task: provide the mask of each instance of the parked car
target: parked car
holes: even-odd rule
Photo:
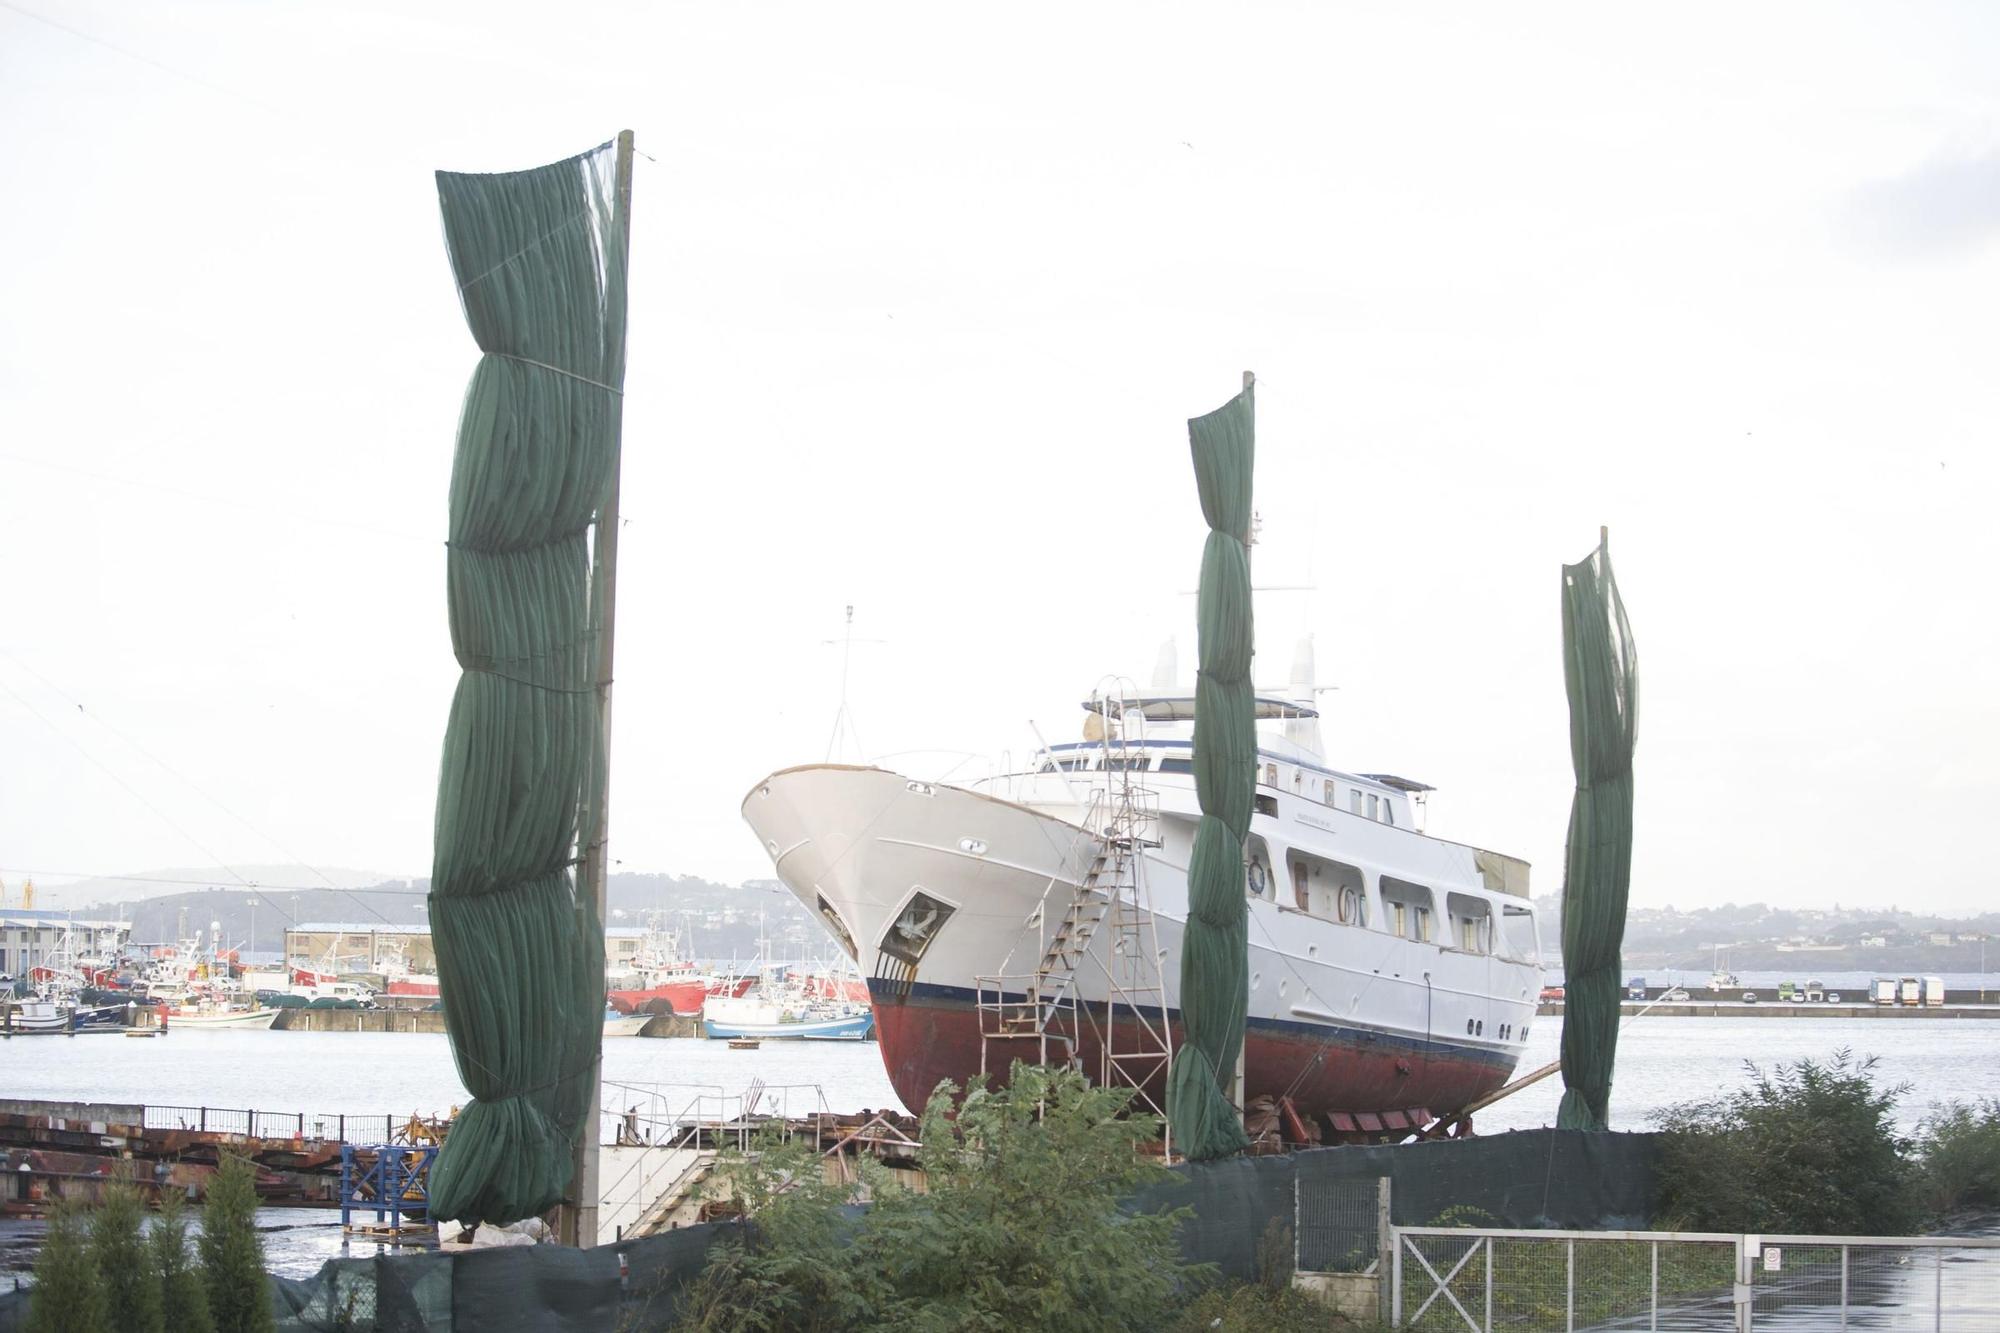
[[[1758,1001],[1758,997],[1755,991],[1745,991],[1742,995],[1742,1002],[1746,1004],[1753,1004]]]
[[[1690,999],[1690,994],[1685,988],[1675,987],[1668,990],[1660,997],[1662,1001],[1675,1003],[1686,1002]]]

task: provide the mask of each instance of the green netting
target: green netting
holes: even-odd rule
[[[1253,391],[1247,387],[1225,407],[1188,423],[1202,510],[1211,530],[1203,552],[1198,608],[1199,659],[1194,749],[1200,819],[1188,870],[1189,907],[1181,958],[1180,993],[1183,1035],[1170,1072],[1166,1107],[1176,1144],[1188,1158],[1206,1161],[1247,1147],[1240,1114],[1227,1094],[1242,1044],[1247,1006],[1247,916],[1243,851],[1252,808],[1255,730],[1251,666],[1254,643],[1248,551],[1254,447]]]
[[[533,171],[494,175],[436,174],[446,239],[468,324],[484,354],[470,381],[459,426],[450,497],[448,588],[451,637],[462,672],[446,732],[436,815],[430,917],[446,1023],[461,1078],[474,1097],[455,1122],[429,1182],[434,1217],[506,1223],[544,1212],[563,1198],[594,1091],[604,1006],[602,932],[593,898],[574,881],[581,831],[591,828],[606,776],[597,694],[600,588],[589,534],[614,486],[621,418],[625,311],[624,245],[613,192],[614,150],[612,145]]]
[[[1577,785],[1569,824],[1563,902],[1563,948],[1565,979],[1562,1072],[1566,1088],[1558,1113],[1558,1128],[1593,1130],[1606,1129],[1620,1011],[1621,950],[1629,892],[1633,804],[1632,761],[1636,738],[1637,694],[1636,654],[1605,542],[1584,561],[1563,568],[1563,631],[1572,756]]]

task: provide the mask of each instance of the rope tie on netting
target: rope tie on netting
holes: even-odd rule
[[[621,387],[611,385],[569,369],[539,360],[504,352],[493,352],[488,354],[523,364],[538,367],[562,375],[607,392],[621,396],[625,393]]]

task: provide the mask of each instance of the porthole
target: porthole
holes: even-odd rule
[[[1468,1035],[1472,1035],[1474,1031],[1474,1022],[1472,1019],[1468,1019],[1466,1025],[1466,1031]]]
[[[1309,958],[1317,958],[1318,948],[1316,944],[1308,945],[1308,954]]]
[[[974,856],[983,856],[987,850],[987,845],[984,841],[968,837],[959,839],[958,845],[960,850]]]
[[[1288,983],[1285,979],[1281,979],[1278,986],[1280,996],[1283,997],[1288,994]]]
[[[1251,989],[1258,989],[1261,985],[1261,972],[1252,975],[1251,982]]]

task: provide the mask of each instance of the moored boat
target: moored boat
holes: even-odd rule
[[[873,1030],[874,1018],[869,1006],[816,999],[794,985],[774,984],[771,989],[740,997],[714,997],[702,1009],[703,1036],[716,1039],[865,1040]]]

